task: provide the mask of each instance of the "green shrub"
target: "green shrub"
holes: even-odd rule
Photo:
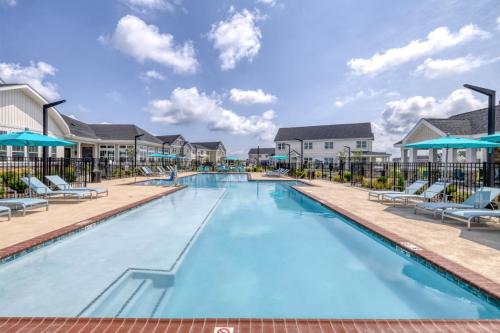
[[[344,179],[344,181],[349,182],[351,181],[351,173],[350,171],[346,171],[343,173]]]
[[[69,183],[75,182],[77,179],[75,168],[72,166],[68,166],[64,168],[64,176],[63,178]]]
[[[7,171],[1,174],[1,179],[3,186],[7,187],[20,193],[25,191],[27,187],[28,186],[21,181],[21,177],[27,176],[27,172],[24,170],[21,171],[17,172],[9,171]]]

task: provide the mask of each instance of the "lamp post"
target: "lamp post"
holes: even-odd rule
[[[56,106],[66,102],[66,100],[60,100],[55,102],[46,104],[43,105],[43,135],[48,135],[48,109]],[[43,178],[45,181],[45,177],[48,173],[48,147],[43,147],[42,151],[43,165]]]
[[[350,168],[351,160],[351,150],[350,146],[344,146],[344,149],[345,147],[348,151],[348,162]]]
[[[288,148],[288,163],[289,161],[288,167],[290,170],[291,160],[291,145],[287,143],[283,143],[288,146],[289,150]]]
[[[464,84],[464,87],[487,96],[488,96],[488,135],[495,134],[495,108],[496,92],[493,90],[468,84]],[[491,186],[494,179],[494,168],[492,168],[493,158],[493,149],[488,149],[487,152],[488,175],[487,184],[489,186]]]
[[[134,177],[136,177],[136,169],[137,151],[137,139],[145,135],[144,134],[144,133],[136,135],[135,134],[134,141]]]
[[[295,138],[294,138],[295,140],[300,141],[301,145],[301,162],[300,166],[302,170],[303,168],[303,144],[304,140],[303,139]]]

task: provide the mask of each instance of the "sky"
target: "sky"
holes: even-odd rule
[[[444,117],[486,106],[485,97],[462,88],[465,82],[500,91],[500,0],[407,0],[351,1],[323,0],[212,0],[208,1],[180,0],[0,0],[0,78],[9,83],[29,83],[49,100],[67,99],[58,111],[88,123],[133,123],[156,135],[181,134],[190,142],[223,140],[230,154],[244,157],[250,147],[272,147],[277,128],[284,127],[364,122],[371,122],[375,138],[374,150],[400,154],[393,147],[421,117]]]

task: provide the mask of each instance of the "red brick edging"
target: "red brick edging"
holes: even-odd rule
[[[236,333],[309,333],[378,332],[389,332],[393,333],[400,332],[414,333],[425,332],[475,332],[492,333],[500,331],[500,321],[496,320],[472,321],[448,320],[369,320],[287,319],[165,319],[77,318],[0,318],[0,332],[6,332],[104,332],[110,333],[117,332],[155,332],[178,333],[183,332],[188,333],[213,333],[216,327],[232,327]]]
[[[13,255],[17,254],[34,247],[44,244],[44,243],[54,239],[68,234],[119,214],[152,201],[159,198],[176,192],[187,187],[188,186],[179,186],[172,190],[166,191],[123,206],[75,223],[52,231],[33,238],[7,247],[0,250],[0,260]]]
[[[318,202],[324,206],[331,209],[348,218],[354,222],[371,231],[402,248],[406,251],[433,264],[440,270],[450,273],[459,279],[476,288],[491,297],[500,300],[500,284],[497,283],[481,275],[432,251],[423,248],[418,245],[418,249],[414,249],[411,242],[406,239],[401,237],[396,234],[370,222],[342,208],[324,200],[306,191],[300,187],[293,186],[294,189],[306,196]]]

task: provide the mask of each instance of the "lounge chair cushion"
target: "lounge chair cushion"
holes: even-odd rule
[[[468,209],[466,210],[449,210],[445,211],[446,216],[447,215],[451,215],[459,217],[466,219],[468,219],[476,217],[500,217],[500,210],[482,209]]]

